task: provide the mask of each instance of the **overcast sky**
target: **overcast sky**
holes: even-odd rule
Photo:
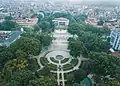
[[[85,2],[88,3],[107,3],[105,4],[113,3],[114,4],[115,3],[120,4],[120,0],[43,0],[46,1],[63,1],[61,2],[66,1],[74,2],[85,3]],[[41,0],[36,0],[39,1],[43,1]]]
[[[102,3],[103,4],[119,4],[120,6],[120,0],[48,0],[51,1],[67,1],[74,2],[85,3],[98,4]]]
[[[54,2],[59,2],[57,1],[61,2],[59,1],[64,2],[65,1],[66,3],[66,1],[78,3],[83,4],[87,3],[88,4],[104,4],[108,5],[111,4],[115,4],[120,5],[120,0],[14,0],[17,1],[34,1],[47,2],[45,1]],[[4,0],[6,1],[8,0]],[[1,1],[2,0],[0,0],[0,1]]]

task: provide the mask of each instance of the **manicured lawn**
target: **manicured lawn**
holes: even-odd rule
[[[52,64],[48,64],[49,68],[52,70],[57,70],[57,65]]]
[[[46,65],[52,70],[57,70],[57,65],[55,65],[50,63],[49,65],[49,60],[48,62],[47,58],[44,57],[40,58],[40,60],[41,64],[45,66]]]
[[[68,61],[69,59],[70,58],[66,58],[62,60],[61,63],[64,63]]]
[[[59,63],[59,61],[55,59],[53,58],[55,57],[50,57],[51,61],[56,62],[54,63]]]
[[[73,68],[72,64],[65,64],[67,65],[63,65],[63,70],[68,70]]]
[[[40,61],[42,65],[45,65],[49,63],[50,62],[46,59],[48,58],[43,57],[41,59],[40,57]]]
[[[76,66],[78,63],[78,59],[72,59],[72,61],[70,63],[74,66]]]

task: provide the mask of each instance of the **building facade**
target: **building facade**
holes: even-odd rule
[[[32,19],[26,18],[28,19],[17,19],[16,22],[17,23],[21,26],[24,27],[28,27],[29,28],[35,25],[36,23],[37,25],[38,19],[39,18],[30,18]]]
[[[117,29],[113,29],[111,30],[110,39],[110,43],[112,46],[112,48],[116,50],[120,50],[120,28],[115,28]]]
[[[55,28],[60,29],[67,29],[69,24],[69,20],[65,18],[54,18],[56,19],[52,20],[54,22],[55,26]]]
[[[0,31],[0,46],[8,46],[14,42],[18,39],[21,37],[19,36],[23,33],[22,29],[21,31]]]

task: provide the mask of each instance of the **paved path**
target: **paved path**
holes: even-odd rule
[[[57,75],[57,79],[58,85],[62,84],[60,85],[65,86],[65,80],[66,82],[64,75],[66,73],[68,73],[78,69],[81,63],[81,58],[78,58],[79,61],[77,65],[72,69],[64,71],[63,69],[63,65],[69,64],[71,62],[72,58],[70,58],[71,57],[67,54],[69,54],[69,50],[66,48],[68,48],[68,44],[67,39],[70,37],[68,33],[67,32],[65,33],[60,33],[62,32],[58,33],[54,32],[53,35],[53,37],[57,38],[56,39],[52,41],[52,43],[50,47],[49,46],[48,50],[41,51],[43,52],[38,56],[31,56],[31,60],[33,58],[37,59],[38,65],[39,63],[40,69],[37,71],[40,71],[44,66],[41,64],[40,59],[42,57],[48,58],[46,59],[51,63],[55,65],[57,65],[57,71],[53,71],[51,70],[52,73],[56,73]],[[63,56],[65,57],[63,58],[69,58],[69,59],[67,62],[63,63],[62,64],[60,60],[59,63],[54,63],[56,62],[51,61],[50,57],[54,56],[55,55],[59,55],[59,54]],[[53,51],[60,51],[58,52],[54,52],[53,54]],[[65,52],[67,53],[63,53],[63,51]],[[47,56],[47,57],[44,56],[48,55]],[[49,53],[52,52],[51,54]]]
[[[57,80],[59,86],[60,84],[60,69],[59,68],[60,64],[60,60],[59,63],[57,66]]]
[[[72,59],[70,57],[69,60],[67,62],[63,63],[61,63],[62,66],[70,63]]]
[[[69,73],[79,69],[79,67],[81,64],[81,58],[78,58],[79,62],[78,60],[78,63],[73,69],[61,71],[61,73]],[[50,72],[57,73],[57,71],[56,71],[52,71]],[[61,66],[62,66],[62,65],[61,64]]]
[[[69,58],[70,56],[68,54],[69,52],[67,48],[68,48],[68,44],[67,40],[70,36],[70,34],[66,32],[64,33],[61,31],[56,31],[53,33],[53,37],[56,38],[56,39],[52,41],[51,49],[54,50],[55,50],[59,51],[58,54],[56,51],[55,55],[58,55],[56,54],[60,55],[59,54],[61,55],[65,57],[65,58],[68,57]],[[58,84],[59,86],[61,82],[62,86],[65,86],[64,72],[62,66],[63,68],[63,65],[70,63],[71,59],[70,58],[67,62],[63,64],[62,65],[60,60],[58,64],[57,65],[57,67],[58,67],[56,72],[57,74],[57,78]],[[62,50],[61,53],[60,53],[60,50]],[[64,50],[66,53],[63,53]],[[49,57],[48,60],[50,61]],[[53,64],[55,64],[54,62]]]
[[[61,69],[62,81],[63,86],[65,86],[65,82],[63,69],[63,65],[61,65]]]

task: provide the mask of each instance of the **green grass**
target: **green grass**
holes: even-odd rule
[[[57,65],[52,64],[50,63],[49,65],[49,61],[46,59],[48,58],[42,57],[41,56],[40,61],[43,66],[47,65],[51,70],[57,70]]]
[[[73,68],[72,64],[65,64],[67,65],[63,65],[63,70],[68,70]]]
[[[52,63],[48,64],[48,66],[51,70],[55,70],[56,72],[57,68],[57,65],[51,64]]]
[[[56,62],[54,63],[59,63],[59,61],[55,59],[53,58],[55,57],[50,57],[51,61]]]
[[[46,59],[48,58],[42,57],[40,59],[41,64],[44,65],[48,64],[50,62]]]
[[[62,60],[61,63],[64,63],[68,61],[69,59],[70,58],[66,58]]]
[[[72,59],[72,61],[70,63],[74,66],[76,66],[78,63],[79,62],[78,59]]]

